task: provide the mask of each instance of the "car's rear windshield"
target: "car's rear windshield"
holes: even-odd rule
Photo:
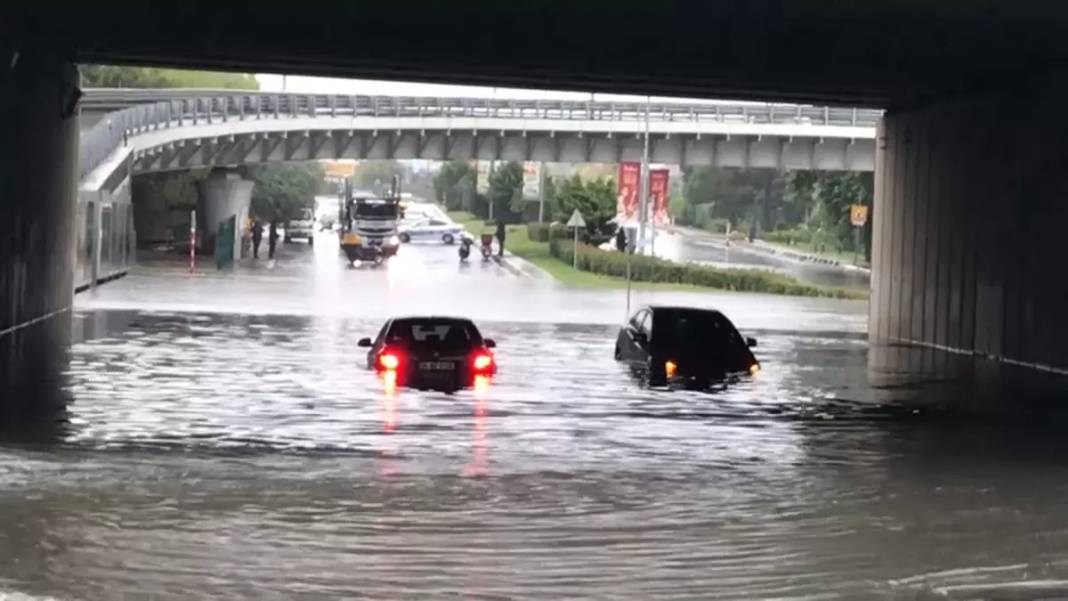
[[[652,332],[654,341],[658,344],[695,349],[729,346],[745,346],[733,325],[721,313],[708,311],[669,311],[655,311]]]
[[[481,342],[481,337],[476,327],[470,321],[450,319],[414,318],[412,319],[400,319],[393,322],[387,335],[387,344],[399,344],[416,351],[431,350],[442,352],[462,352]]]

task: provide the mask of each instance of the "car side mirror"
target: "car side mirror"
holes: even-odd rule
[[[372,346],[372,342],[370,338],[365,338],[360,339],[357,344],[358,347],[370,347]]]
[[[487,338],[485,339],[484,340],[484,344],[486,348],[496,348],[496,343],[494,339]]]
[[[751,337],[747,337],[746,339],[746,343],[748,347],[753,348],[753,347],[757,347],[757,341],[755,338]]]

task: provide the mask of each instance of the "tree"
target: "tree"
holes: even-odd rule
[[[553,219],[564,224],[578,208],[586,223],[586,229],[583,235],[584,240],[592,244],[599,244],[611,238],[617,228],[611,220],[615,218],[617,206],[616,187],[613,179],[607,178],[585,181],[577,175],[559,182],[554,182],[554,192],[552,201]]]
[[[474,204],[474,199],[476,171],[467,161],[451,161],[443,164],[433,178],[432,182],[436,200],[450,210],[464,210],[471,211]]]
[[[672,194],[669,200],[669,213],[676,223],[683,225],[692,225],[694,218],[693,214],[695,206],[687,204],[685,196],[681,194]]]
[[[521,164],[513,160],[495,168],[489,176],[487,197],[493,208],[493,215],[495,219],[507,222],[515,222],[521,212],[523,177],[523,168]]]
[[[790,202],[805,206],[805,223],[813,232],[813,242],[819,247],[829,247],[835,250],[855,250],[855,232],[851,223],[849,213],[851,204],[871,204],[873,184],[871,174],[852,172],[832,172],[798,171],[791,173],[787,179],[786,196]],[[862,238],[870,238],[870,229],[866,229]],[[866,250],[870,245],[863,241]]]
[[[258,219],[282,222],[298,218],[302,209],[313,207],[315,194],[323,175],[322,167],[316,162],[288,163],[255,165],[249,168],[248,174],[255,184],[252,195],[251,212]]]
[[[189,212],[196,208],[198,195],[197,182],[205,177],[211,171],[207,169],[195,169],[188,171],[148,173],[134,176],[131,183],[132,189],[134,220],[139,243],[168,241],[183,238],[189,227]]]
[[[356,166],[354,172],[354,182],[357,186],[368,189],[377,193],[392,186],[393,176],[400,176],[401,180],[405,179],[407,168],[397,160],[362,160]]]
[[[770,169],[743,169],[707,167],[689,167],[684,170],[683,195],[687,205],[684,211],[693,221],[697,221],[697,206],[707,206],[706,218],[726,219],[735,228],[744,222],[762,229],[769,229],[774,225],[783,221],[782,209],[784,181],[778,172]]]
[[[258,90],[260,85],[253,75],[233,73],[107,65],[81,65],[82,87],[140,88],[212,88]]]

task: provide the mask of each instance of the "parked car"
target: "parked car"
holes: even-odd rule
[[[737,375],[754,375],[759,372],[760,366],[750,349],[757,344],[755,339],[742,337],[727,317],[715,310],[680,307],[650,306],[638,310],[620,330],[615,347],[615,358],[630,365],[633,370],[654,386],[677,384],[689,386],[702,386]]]
[[[395,378],[396,385],[449,391],[473,385],[477,376],[490,376],[496,373],[497,366],[492,350],[496,345],[492,339],[484,338],[472,321],[463,318],[429,317],[392,318],[386,322],[375,339],[365,338],[358,341],[358,346],[369,348],[367,355],[367,367]]]
[[[313,243],[315,224],[315,218],[311,209],[302,209],[299,219],[290,220],[286,225],[285,230],[284,241],[288,243],[297,238],[307,239],[309,243]]]
[[[406,243],[414,241],[439,241],[449,246],[459,240],[464,231],[463,225],[437,218],[423,218],[400,224],[398,228],[398,236],[402,242]]]

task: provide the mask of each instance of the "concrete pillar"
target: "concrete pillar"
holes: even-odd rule
[[[878,131],[873,268],[869,337],[876,344],[908,343],[1048,374],[1068,373],[1068,280],[1065,276],[1068,257],[1068,181],[1063,175],[1068,160],[1068,130],[1058,124],[1068,86],[1068,78],[1046,76],[916,107],[888,111]]]
[[[198,218],[204,235],[202,239],[208,248],[214,248],[214,241],[220,222],[232,216],[236,216],[234,259],[241,258],[241,241],[246,229],[254,182],[242,178],[239,174],[222,170],[215,170],[199,184]]]
[[[0,211],[0,410],[7,414],[43,408],[46,399],[58,397],[58,383],[65,366],[69,346],[73,281],[77,171],[77,76],[74,66],[66,61],[33,54],[7,52],[0,59]]]

